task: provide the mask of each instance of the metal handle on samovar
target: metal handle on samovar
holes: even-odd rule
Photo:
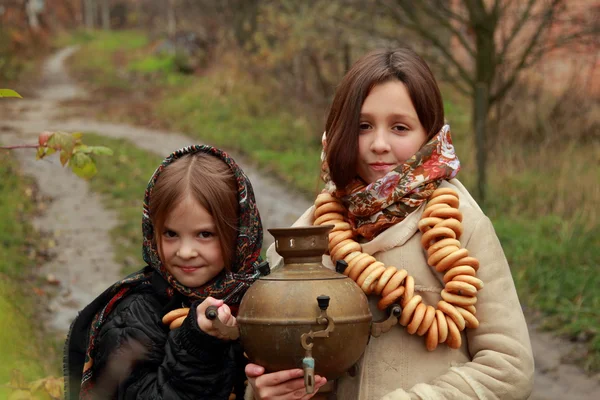
[[[378,337],[382,334],[388,331],[397,324],[402,311],[400,305],[393,303],[388,308],[389,312],[389,316],[385,320],[373,323],[371,327],[371,336]],[[337,260],[335,267],[336,273],[344,274],[344,272],[348,266],[348,263],[344,260]]]

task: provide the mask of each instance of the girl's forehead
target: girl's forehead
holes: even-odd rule
[[[397,80],[393,80],[375,85],[368,94],[363,103],[361,109],[361,114],[392,113],[396,113],[402,115],[416,113],[411,97],[405,84]]]
[[[181,220],[198,217],[209,217],[212,221],[212,216],[206,208],[196,199],[190,195],[185,195],[182,199],[178,201],[172,209],[167,213],[166,219],[166,223],[173,222],[176,220]]]

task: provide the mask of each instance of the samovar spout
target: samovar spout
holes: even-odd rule
[[[314,392],[314,381],[315,361],[312,355],[312,350],[313,346],[312,339],[317,337],[322,338],[329,337],[330,332],[334,332],[335,326],[334,321],[331,317],[327,315],[327,308],[329,307],[330,297],[326,295],[321,295],[316,298],[320,309],[320,314],[316,320],[317,324],[322,325],[327,324],[326,329],[314,332],[311,330],[307,333],[301,334],[301,342],[302,346],[305,350],[305,356],[302,362],[304,373],[304,378],[306,391],[309,395]]]

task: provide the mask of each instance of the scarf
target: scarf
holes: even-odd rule
[[[193,301],[201,301],[210,296],[221,299],[233,309],[238,307],[244,293],[260,275],[257,268],[259,263],[263,236],[261,222],[250,181],[245,174],[225,152],[207,145],[194,145],[177,150],[165,159],[154,173],[145,192],[142,221],[143,241],[143,259],[149,266],[115,283],[85,308],[72,323],[65,350],[65,391],[67,399],[86,399],[91,397],[94,384],[94,358],[96,351],[98,335],[103,324],[117,304],[130,293],[146,286],[152,285],[154,274],[159,274],[167,283],[164,295],[170,298],[178,293]],[[154,240],[154,228],[149,216],[149,202],[155,183],[166,166],[185,155],[199,152],[206,153],[218,158],[227,164],[233,172],[237,183],[239,208],[238,231],[234,261],[230,271],[224,270],[209,282],[199,288],[189,288],[179,283],[166,269],[160,260],[159,253]]]
[[[326,160],[326,134],[323,135],[323,151],[321,157],[321,176],[325,183],[325,189],[335,197],[339,198],[348,210],[348,221],[355,236],[361,236],[368,240],[372,239],[389,227],[400,222],[429,198],[442,181],[454,178],[460,169],[460,163],[455,153],[451,138],[449,125],[445,125],[434,137],[422,146],[418,152],[405,162],[375,182],[367,184],[359,177],[354,178],[345,188],[341,189],[336,188],[329,175],[329,170]]]

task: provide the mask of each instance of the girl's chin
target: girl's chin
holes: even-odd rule
[[[367,184],[371,184],[381,179],[387,175],[387,172],[385,173],[371,174],[367,177],[361,177]]]

